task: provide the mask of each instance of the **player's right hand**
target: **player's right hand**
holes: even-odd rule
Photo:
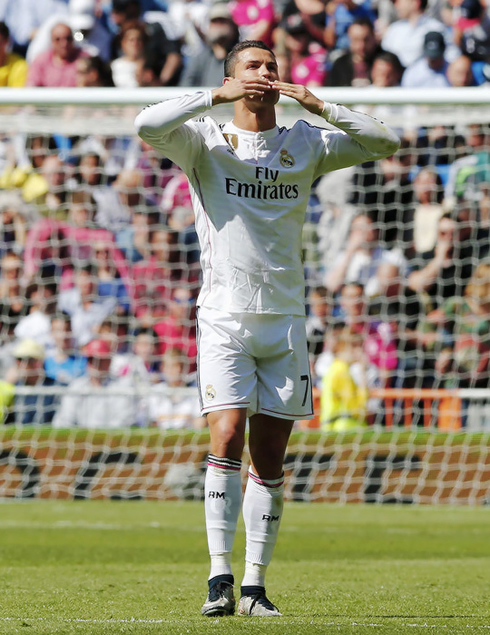
[[[226,78],[224,84],[212,91],[213,101],[213,105],[224,103],[230,103],[236,101],[245,97],[262,96],[267,93],[273,91],[272,84],[269,80],[260,78],[252,79]]]

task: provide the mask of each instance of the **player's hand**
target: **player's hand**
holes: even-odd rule
[[[272,87],[280,92],[280,94],[293,98],[297,101],[308,111],[314,114],[321,115],[324,106],[324,102],[313,95],[305,86],[276,81],[272,83]]]
[[[213,99],[213,105],[224,103],[229,103],[240,100],[245,97],[263,96],[265,94],[274,90],[271,82],[266,79],[246,79],[232,78],[226,80],[222,86],[212,91]]]

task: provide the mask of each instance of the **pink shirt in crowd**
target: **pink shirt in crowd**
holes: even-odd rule
[[[230,5],[231,15],[235,23],[239,28],[242,40],[246,39],[250,39],[250,34],[256,23],[264,20],[270,23],[270,30],[261,38],[267,46],[272,46],[272,32],[275,18],[273,0],[233,0]]]
[[[70,61],[53,61],[53,51],[50,49],[39,54],[30,65],[27,79],[26,86],[57,87],[76,87],[76,61],[81,57],[86,57],[89,55],[80,49],[76,49],[74,56]]]

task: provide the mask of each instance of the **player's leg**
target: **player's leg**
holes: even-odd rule
[[[210,450],[205,481],[205,514],[208,543],[211,565],[208,581],[209,589],[208,596],[201,610],[203,615],[218,616],[234,614],[235,602],[233,591],[234,580],[231,567],[231,554],[242,500],[241,459],[245,440],[246,410],[241,407],[207,413],[207,418],[210,431]]]
[[[294,420],[312,417],[311,387],[304,317],[279,315],[257,320],[258,328],[255,333],[257,344],[255,352],[257,356],[257,413],[250,420],[250,435],[249,440],[251,463],[243,504],[243,513],[246,530],[246,554],[245,573],[242,583],[242,595],[238,610],[239,614],[273,616],[280,613],[267,599],[265,592],[265,573],[271,560],[281,521],[283,505],[283,463],[288,441]]]
[[[241,586],[241,597],[238,610],[240,615],[281,616],[280,612],[268,599],[265,592],[265,575],[272,556],[277,539],[283,508],[284,477],[283,468],[284,457],[293,422],[292,420],[281,419],[263,414],[257,414],[250,418],[249,444],[251,461],[243,504],[243,514],[246,532],[245,574]]]
[[[244,444],[247,409],[256,403],[256,361],[247,352],[243,340],[241,323],[236,317],[216,310],[200,309],[198,316],[199,354],[198,375],[203,414],[207,416],[211,440],[205,484],[205,506],[206,524],[211,565],[208,582],[209,588],[208,597],[202,609],[202,613],[209,616],[232,614],[234,610],[233,585],[234,581],[231,569],[231,553],[242,499],[241,460]]]

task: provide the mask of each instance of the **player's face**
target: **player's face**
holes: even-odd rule
[[[235,77],[238,79],[251,80],[259,78],[272,82],[279,79],[278,66],[277,62],[273,54],[268,51],[257,48],[250,48],[241,51],[235,65]],[[261,102],[265,104],[276,104],[279,98],[279,91],[268,91],[259,97],[255,96],[250,98],[253,102]]]

